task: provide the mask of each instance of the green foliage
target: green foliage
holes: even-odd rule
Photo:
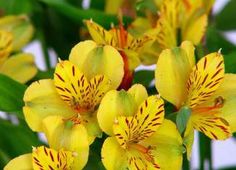
[[[236,17],[235,13],[236,5],[236,1],[234,0],[230,0],[219,14],[216,15],[216,25],[218,29],[223,30],[232,30],[236,29]]]
[[[232,43],[225,39],[224,35],[223,37],[223,32],[221,32],[218,30],[213,26],[209,27],[208,27],[206,35],[206,45],[208,52],[215,52],[219,50],[220,49],[222,49],[222,54],[227,54],[231,53],[231,52],[236,50],[236,46],[232,44]]]
[[[153,80],[154,80],[154,71],[148,70],[141,70],[136,72],[135,71],[133,83],[138,83],[143,85],[148,88]]]
[[[52,7],[65,16],[72,20],[73,22],[82,24],[82,21],[85,19],[92,19],[106,28],[109,28],[111,23],[117,24],[118,22],[117,16],[113,15],[105,14],[104,12],[97,10],[93,9],[89,9],[85,10],[77,8],[69,4],[62,0],[41,0],[39,1],[43,2],[49,6]],[[130,22],[131,20],[130,18],[124,17],[124,22]]]
[[[26,90],[26,86],[15,81],[8,77],[4,75],[0,74],[0,94],[1,92],[0,99],[0,109],[1,111],[12,112],[21,112],[22,108],[24,104],[23,99],[24,91]],[[18,116],[20,116],[19,114]]]

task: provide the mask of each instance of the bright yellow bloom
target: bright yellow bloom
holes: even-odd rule
[[[78,153],[67,151],[63,149],[57,150],[59,151],[43,146],[42,146],[35,148],[33,146],[33,149],[32,154],[25,154],[15,158],[8,163],[4,168],[4,170],[16,170],[14,169],[21,170],[37,170],[46,169],[50,170],[55,169],[60,170],[69,169],[73,169],[75,170],[74,166],[76,157],[80,155],[76,154]]]
[[[135,85],[127,92],[123,91],[111,91],[106,94],[102,101],[98,111],[98,120],[100,126],[104,132],[111,136],[106,139],[102,148],[102,161],[105,167],[110,170],[130,169],[134,170],[143,169],[180,169],[182,162],[182,139],[175,125],[170,121],[164,119],[164,102],[158,95],[147,97],[146,89],[141,85]]]
[[[121,22],[118,29],[114,27],[108,31],[96,23],[91,20],[86,20],[85,22],[88,28],[90,34],[94,41],[95,41],[99,44],[111,45],[119,51],[123,59],[124,65],[124,70],[125,74],[124,75],[123,80],[120,86],[122,88],[127,89],[131,86],[133,78],[133,72],[136,67],[140,64],[139,53],[139,52],[150,40],[149,36],[144,36],[140,38],[135,38],[128,33],[123,26]]]
[[[10,56],[10,54],[14,51],[16,51],[23,47],[29,41],[33,34],[33,28],[25,16],[9,16],[1,18],[0,19],[0,69],[0,73],[4,74],[22,83],[26,82],[30,79],[37,73],[37,69],[34,63],[34,58],[31,54],[25,53],[20,53]]]
[[[162,2],[158,1],[157,3],[161,5],[160,6],[159,16],[156,23],[153,23],[152,17],[148,17],[150,24],[145,24],[146,28],[144,34],[152,37],[156,37],[156,41],[154,42],[150,48],[145,48],[142,52],[143,57],[142,59],[145,64],[154,64],[157,60],[162,50],[169,48],[178,47],[179,43],[186,40],[190,41],[195,45],[199,44],[203,37],[205,33],[208,20],[208,14],[215,0],[204,1],[206,0],[163,0]],[[142,22],[137,21],[142,19],[138,18],[131,26],[131,32],[140,32],[134,30],[145,30],[140,28],[144,27]]]
[[[5,16],[1,18],[0,19],[0,30],[2,30],[7,31],[12,33],[13,39],[12,43],[13,43],[12,47],[13,51],[17,51],[19,50],[27,44],[31,39],[33,35],[34,31],[34,29],[29,19],[26,15],[19,15],[17,16],[11,15],[7,16]]]
[[[29,86],[25,93],[24,98],[25,105],[23,109],[26,121],[33,131],[43,131],[42,121],[49,116],[55,115],[62,116],[64,121],[71,121],[73,125],[80,124],[86,127],[89,135],[89,141],[92,142],[95,137],[101,136],[101,131],[98,125],[97,120],[96,112],[102,98],[108,90],[117,88],[122,80],[123,74],[123,63],[119,53],[111,46],[98,46],[94,41],[84,41],[76,45],[72,50],[68,61],[62,61],[57,64],[54,75],[54,80],[47,79],[36,82]]]
[[[195,65],[194,56],[194,47],[191,42],[186,41],[181,44],[182,47],[164,50],[161,54],[157,63],[157,68],[155,73],[156,81],[156,87],[159,92],[166,100],[175,105],[178,110],[184,107],[190,108],[192,112],[188,122],[185,137],[187,141],[186,144],[188,148],[189,156],[193,139],[193,129],[197,129],[212,139],[217,139],[221,140],[229,138],[236,130],[235,108],[232,103],[234,103],[236,98],[236,89],[234,84],[236,76],[232,74],[224,74],[224,59],[220,52],[212,53],[205,56]]]

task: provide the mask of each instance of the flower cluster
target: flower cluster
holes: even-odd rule
[[[88,161],[91,146],[97,138],[104,138],[101,150],[101,160],[105,168],[109,170],[124,170],[181,169],[184,152],[190,159],[194,135],[194,130],[198,130],[213,140],[223,140],[229,138],[236,129],[235,103],[236,99],[236,76],[232,74],[225,74],[224,58],[220,51],[208,54],[197,61],[195,54],[195,45],[199,44],[205,34],[208,14],[214,1],[206,2],[202,0],[193,1],[189,0],[164,0],[157,6],[160,10],[155,24],[151,23],[144,29],[142,23],[151,22],[148,18],[137,18],[126,30],[122,24],[121,18],[118,27],[112,26],[111,30],[105,30],[102,26],[91,20],[84,20],[92,39],[79,42],[72,48],[67,61],[59,59],[52,79],[44,79],[33,82],[25,91],[23,112],[25,120],[30,128],[36,132],[41,132],[45,134],[49,145],[33,147],[32,153],[22,155],[12,160],[5,166],[5,170],[22,169],[31,169],[35,170],[46,169],[76,170],[83,169]],[[20,82],[24,82],[33,76],[36,72],[35,68],[29,64],[24,69],[30,70],[31,75],[25,72],[19,76],[10,74],[17,68],[16,63],[25,65],[19,59],[24,57],[24,61],[31,62],[31,55],[19,53],[14,57],[8,58],[12,51],[21,48],[18,41],[26,41],[27,38],[18,39],[10,29],[1,29],[1,23],[6,22],[0,20],[0,71],[11,76]],[[155,85],[157,93],[150,95],[145,87],[141,84],[133,84],[134,70],[141,64],[152,64],[156,62],[155,77]],[[174,108],[173,113],[167,113],[166,103],[172,104]],[[10,19],[22,22],[26,20],[25,16]],[[168,116],[174,114],[174,119]]]

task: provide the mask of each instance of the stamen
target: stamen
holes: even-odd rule
[[[143,154],[146,160],[152,163],[154,163],[153,155],[151,155],[151,150],[154,149],[150,146],[146,147],[142,145],[138,144],[135,144],[133,143],[129,145],[129,148],[133,148],[133,149],[137,150]]]
[[[220,97],[215,98],[215,105],[214,106],[218,108],[222,108],[224,104],[224,98],[222,96],[218,96]]]

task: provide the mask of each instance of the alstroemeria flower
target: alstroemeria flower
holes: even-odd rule
[[[24,46],[30,39],[32,37],[33,31],[32,25],[30,25],[29,21],[27,21],[25,16],[5,16],[7,17],[0,18],[0,48],[1,46],[0,53],[0,73],[4,74],[19,82],[24,83],[28,81],[30,79],[37,73],[37,69],[34,63],[34,59],[33,55],[26,53],[20,53],[12,55],[10,54],[13,52],[18,50]]]
[[[149,36],[144,36],[140,38],[135,38],[128,33],[125,29],[122,24],[122,22],[121,21],[118,29],[114,27],[108,31],[96,23],[91,20],[86,20],[85,22],[89,31],[90,34],[94,41],[95,41],[100,44],[110,45],[117,49],[120,53],[123,59],[124,65],[124,75],[120,88],[127,89],[131,86],[133,78],[133,72],[136,67],[140,64],[139,53],[140,49],[144,47],[150,40]]]
[[[123,91],[111,91],[106,94],[102,101],[98,111],[98,120],[100,126],[104,132],[111,136],[106,139],[102,148],[102,161],[106,169],[113,170],[128,169],[132,170],[145,169],[180,169],[182,164],[182,139],[175,125],[170,121],[164,119],[164,102],[159,96],[155,95],[147,97],[146,89],[141,85],[135,85],[127,92]]]
[[[232,74],[224,74],[224,60],[222,54],[219,52],[212,53],[207,55],[201,59],[195,65],[194,56],[194,48],[192,43],[186,41],[181,44],[182,47],[164,50],[161,54],[157,63],[157,68],[155,73],[156,81],[156,87],[160,94],[168,101],[176,106],[177,110],[181,109],[183,107],[187,107],[191,109],[191,115],[187,124],[187,128],[185,133],[185,137],[187,141],[188,153],[190,157],[191,146],[193,141],[193,129],[200,131],[212,139],[217,139],[221,140],[229,138],[236,130],[235,108],[232,103],[234,103],[236,98],[236,88],[234,84],[236,77]]]
[[[74,161],[78,155],[79,156],[76,152],[67,151],[63,149],[57,150],[59,151],[43,146],[39,146],[41,147],[33,147],[33,149],[32,153],[22,155],[11,160],[4,168],[4,170],[16,170],[14,169],[21,170],[39,170],[46,169],[51,170],[56,169],[61,170],[68,169],[77,170],[76,168],[75,161]]]
[[[111,89],[116,89],[119,85],[123,76],[123,63],[119,53],[112,46],[98,46],[94,41],[84,41],[76,45],[72,50],[68,61],[62,61],[57,64],[55,71],[53,80],[48,79],[35,82],[29,86],[25,93],[24,98],[25,105],[23,109],[26,120],[32,130],[37,131],[43,131],[42,122],[46,117],[54,115],[58,116],[62,116],[64,121],[70,121],[74,124],[81,124],[86,127],[89,137],[89,141],[92,142],[94,138],[100,136],[102,133],[97,123],[97,115],[96,117],[97,108],[104,94]]]
[[[160,4],[160,9],[158,13],[159,16],[156,22],[157,23],[153,23],[153,19],[149,19],[150,24],[145,24],[146,30],[142,29],[143,25],[143,21],[141,22],[137,22],[142,20],[139,18],[132,24],[130,30],[133,32],[139,32],[135,30],[144,30],[143,34],[153,37],[157,40],[148,48],[143,49],[142,54],[142,61],[147,64],[155,64],[162,50],[169,48],[178,47],[179,43],[186,40],[190,41],[195,45],[199,44],[203,37],[205,33],[208,20],[208,14],[213,4],[214,0],[207,0],[209,1],[201,0],[164,0],[157,3]]]

